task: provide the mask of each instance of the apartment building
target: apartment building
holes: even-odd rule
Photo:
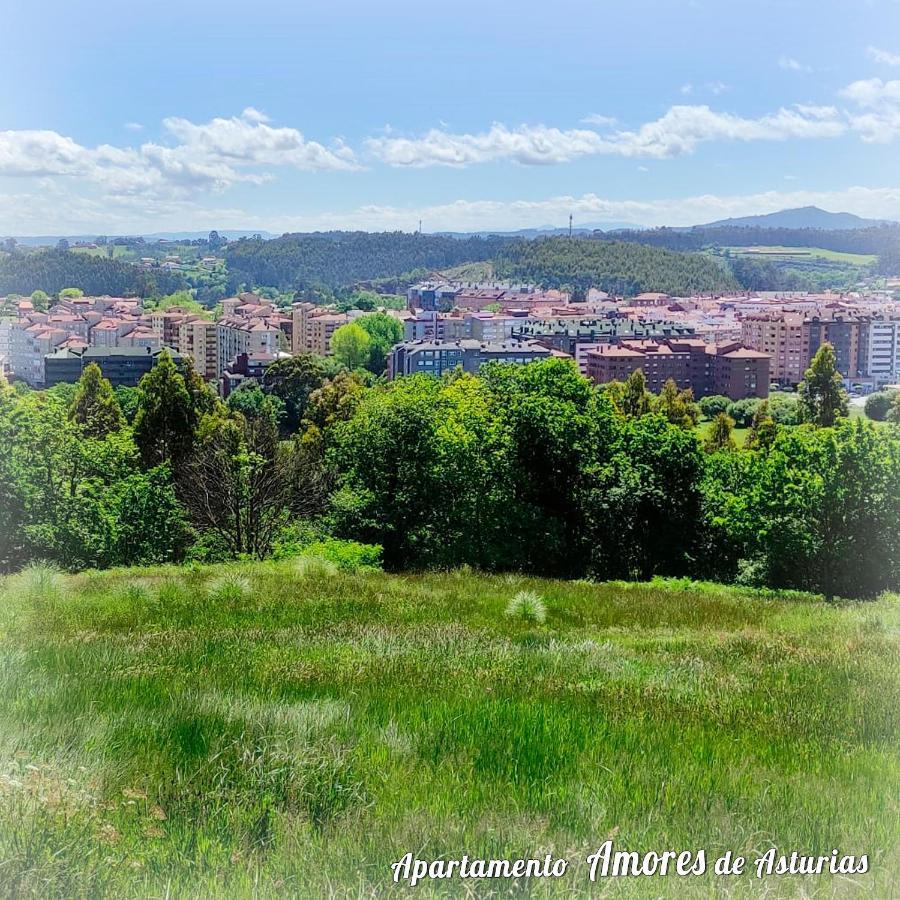
[[[900,319],[893,320],[873,320],[867,323],[865,355],[865,373],[872,378],[876,385],[891,384],[900,382]]]
[[[277,325],[264,318],[249,319],[237,318],[222,318],[216,324],[216,377],[220,379],[226,367],[241,354],[255,355],[260,354],[273,354],[279,350],[281,330]]]
[[[695,397],[722,394],[736,400],[752,397],[768,397],[770,370],[770,358],[767,354],[749,349],[737,342],[720,345],[707,345],[697,339],[683,340],[674,339],[665,341],[641,340],[628,340],[615,344],[603,344],[587,353],[587,375],[597,384],[625,380],[634,371],[642,369],[649,389],[658,394],[670,378],[682,389],[692,389]]]
[[[163,351],[159,349],[134,347],[127,348],[85,347],[78,348],[64,347],[46,355],[43,361],[44,367],[43,383],[48,387],[61,383],[73,383],[78,381],[85,367],[91,363],[96,363],[104,376],[115,386],[136,387],[144,375],[154,367]],[[177,352],[169,351],[177,366],[183,367],[183,359]]]
[[[218,346],[217,327],[216,323],[197,316],[189,316],[179,324],[177,348],[181,354],[192,359],[194,367],[206,380],[212,380],[218,377]]]
[[[402,375],[425,374],[439,376],[460,367],[466,372],[475,373],[486,363],[494,361],[515,364],[523,364],[555,355],[551,350],[533,341],[510,341],[494,343],[486,343],[475,340],[440,341],[417,341],[400,343],[394,347],[388,359],[388,376],[390,380]]]
[[[549,348],[558,350],[575,357],[579,344],[614,344],[626,340],[664,340],[672,338],[687,338],[695,336],[691,326],[665,320],[653,321],[644,321],[614,314],[603,318],[559,317],[539,320],[526,318],[521,325],[513,324],[511,331],[512,338],[520,340],[535,340]]]
[[[9,363],[11,332],[12,326],[15,320],[8,318],[0,318],[0,375],[6,376],[10,374],[10,361]]]
[[[295,303],[292,309],[292,336],[291,347],[293,353],[307,352],[325,356],[331,354],[330,345],[331,336],[338,328],[351,321],[350,316],[344,313],[336,313],[306,302]]]
[[[801,381],[810,359],[809,343],[810,331],[805,325],[806,320],[803,314],[775,314],[750,314],[742,320],[741,333],[742,343],[749,348],[766,354],[771,357],[771,379],[784,384],[796,384]]]

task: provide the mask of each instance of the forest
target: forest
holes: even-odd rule
[[[631,296],[644,292],[661,292],[678,295],[700,292],[720,292],[739,289],[740,285],[725,265],[707,256],[696,253],[675,252],[634,243],[600,241],[589,238],[549,238],[511,244],[500,252],[495,265],[498,275],[505,278],[538,283],[546,287],[570,287],[582,292],[592,287],[620,296]]]
[[[489,365],[479,375],[415,376],[385,384],[307,353],[273,364],[262,385],[240,388],[223,404],[190,368],[183,376],[166,356],[134,389],[113,389],[91,365],[78,384],[37,391],[0,382],[0,570],[15,570],[30,560],[47,559],[71,570],[185,561],[211,562],[296,555],[312,542],[377,559],[393,571],[448,569],[464,565],[487,571],[514,571],[549,577],[642,580],[657,576],[688,577],[860,599],[900,587],[900,432],[900,404],[882,425],[849,420],[830,345],[823,345],[798,392],[799,425],[784,425],[764,403],[755,408],[744,448],[737,448],[728,412],[718,412],[709,436],[701,438],[693,397],[669,383],[658,397],[648,392],[640,371],[623,383],[594,387],[570,361],[553,360],[520,366]]]
[[[132,296],[149,297],[172,293],[186,286],[181,277],[164,271],[148,271],[134,265],[107,258],[57,249],[47,249],[39,252],[0,254],[0,296],[13,293],[28,295],[37,289],[53,295],[67,287],[77,287],[89,295]]]
[[[276,287],[281,290],[300,289],[321,285],[335,288],[418,270],[438,270],[467,262],[492,259],[510,240],[502,237],[480,237],[458,238],[417,233],[389,232],[329,232],[306,234],[287,234],[273,240],[243,239],[228,243],[225,254],[231,281]]]

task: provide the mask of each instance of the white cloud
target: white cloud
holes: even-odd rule
[[[183,118],[168,118],[163,123],[173,143],[147,142],[138,147],[83,146],[70,137],[48,130],[0,131],[0,176],[21,177],[68,177],[99,186],[108,193],[172,194],[183,195],[198,189],[221,190],[239,182],[260,183],[272,179],[271,168],[283,166],[312,171],[333,170],[347,171],[358,168],[353,151],[338,139],[331,148],[307,139],[295,128],[275,128],[268,124],[265,115],[249,107],[238,117],[213,119],[207,123],[197,124]]]
[[[866,53],[877,63],[894,67],[900,67],[900,55],[871,46],[868,46]]]
[[[699,144],[713,140],[783,140],[791,138],[830,138],[842,134],[847,127],[834,107],[802,106],[780,109],[775,113],[756,119],[748,119],[728,113],[715,112],[705,105],[691,106],[673,106],[662,118],[635,130],[603,134],[587,129],[563,130],[542,125],[521,125],[514,129],[497,122],[488,131],[474,134],[456,134],[435,128],[418,138],[385,136],[370,138],[364,143],[369,152],[384,162],[396,167],[422,167],[438,165],[461,167],[472,164],[508,159],[523,164],[544,164],[565,162],[585,155],[666,158],[693,152]]]
[[[679,90],[682,95],[690,95],[693,91],[693,83],[686,83],[681,86]]]
[[[144,128],[143,124],[136,122],[127,122],[124,127],[128,130],[135,131],[140,131]]]
[[[801,63],[795,58],[782,55],[778,61],[778,66],[783,69],[796,72],[811,73],[813,70],[811,66]]]
[[[608,199],[592,193],[575,196],[556,196],[538,200],[464,200],[418,207],[366,205],[349,210],[277,217],[260,215],[233,208],[204,206],[190,200],[119,197],[115,202],[78,199],[61,191],[38,195],[0,196],[0,234],[73,233],[138,233],[159,230],[208,230],[213,227],[268,230],[273,232],[339,229],[388,230],[414,230],[421,218],[426,231],[453,230],[510,230],[556,223],[566,225],[571,212],[576,223],[629,222],[639,225],[689,225],[735,216],[767,213],[786,208],[810,205],[876,218],[900,219],[900,187],[852,187],[838,191],[772,191],[748,195],[700,195],[649,200]]]
[[[607,126],[614,126],[617,122],[616,118],[600,114],[590,114],[579,120],[584,124],[588,124],[600,127]]]
[[[882,81],[880,77],[852,82],[840,91],[840,96],[858,106],[862,112],[850,116],[850,127],[858,132],[863,140],[870,143],[888,143],[900,135],[900,80]]]

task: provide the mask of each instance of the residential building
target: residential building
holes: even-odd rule
[[[485,363],[495,361],[518,364],[522,364],[556,355],[551,350],[533,341],[510,341],[495,343],[486,343],[475,340],[443,341],[426,341],[403,342],[394,347],[388,359],[388,378],[393,379],[401,375],[426,374],[438,376],[460,367],[467,372],[476,373]]]
[[[45,370],[43,380],[47,387],[60,383],[74,383],[80,378],[84,368],[91,363],[96,363],[104,376],[115,386],[136,387],[142,377],[156,365],[163,350],[137,347],[129,348],[84,347],[80,349],[68,347],[47,354],[44,359]],[[183,363],[181,355],[174,351],[169,350],[173,359],[180,368]]]
[[[865,373],[872,378],[876,386],[893,383],[900,379],[900,319],[892,320],[873,320],[866,324],[866,358]]]
[[[336,313],[307,302],[295,303],[292,310],[292,338],[291,347],[293,353],[309,352],[324,356],[331,354],[330,343],[331,337],[338,328],[352,320],[347,313]]]
[[[216,377],[221,377],[226,367],[241,354],[275,354],[280,348],[280,336],[282,332],[278,326],[264,318],[247,319],[234,317],[220,319],[216,324]]]
[[[801,381],[810,359],[809,345],[810,331],[805,326],[805,318],[803,314],[766,313],[746,316],[742,322],[742,342],[749,348],[766,354],[771,357],[771,376],[773,380],[783,384],[796,384]]]
[[[184,355],[191,358],[195,369],[208,381],[216,379],[218,375],[218,344],[216,323],[204,319],[198,316],[191,316],[179,325],[178,345],[179,351]]]
[[[624,380],[637,369],[643,370],[649,391],[659,393],[670,378],[682,389],[690,388],[697,398],[713,394],[722,394],[736,400],[751,397],[768,397],[770,359],[767,354],[752,350],[736,342],[720,345],[707,345],[696,339],[662,341],[646,340],[628,340],[615,344],[602,344],[587,353],[587,375],[597,384]]]

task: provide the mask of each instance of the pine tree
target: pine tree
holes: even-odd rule
[[[79,425],[83,434],[90,438],[101,439],[121,429],[124,419],[110,381],[103,377],[101,370],[97,364],[91,362],[83,371],[68,411],[69,419]]]
[[[843,388],[842,378],[837,369],[834,350],[831,344],[825,342],[816,353],[798,389],[802,421],[811,423],[818,427],[829,427],[834,425],[839,418],[845,418],[848,413],[848,402],[846,393]]]
[[[705,441],[705,449],[711,453],[726,450],[730,451],[736,449],[736,443],[733,436],[734,420],[725,413],[719,413],[715,418],[711,429]]]
[[[190,394],[183,378],[169,354],[163,350],[156,364],[141,380],[139,387],[139,401],[134,423],[134,438],[140,452],[143,463],[149,468],[167,462],[177,465],[191,449],[197,418]]]

